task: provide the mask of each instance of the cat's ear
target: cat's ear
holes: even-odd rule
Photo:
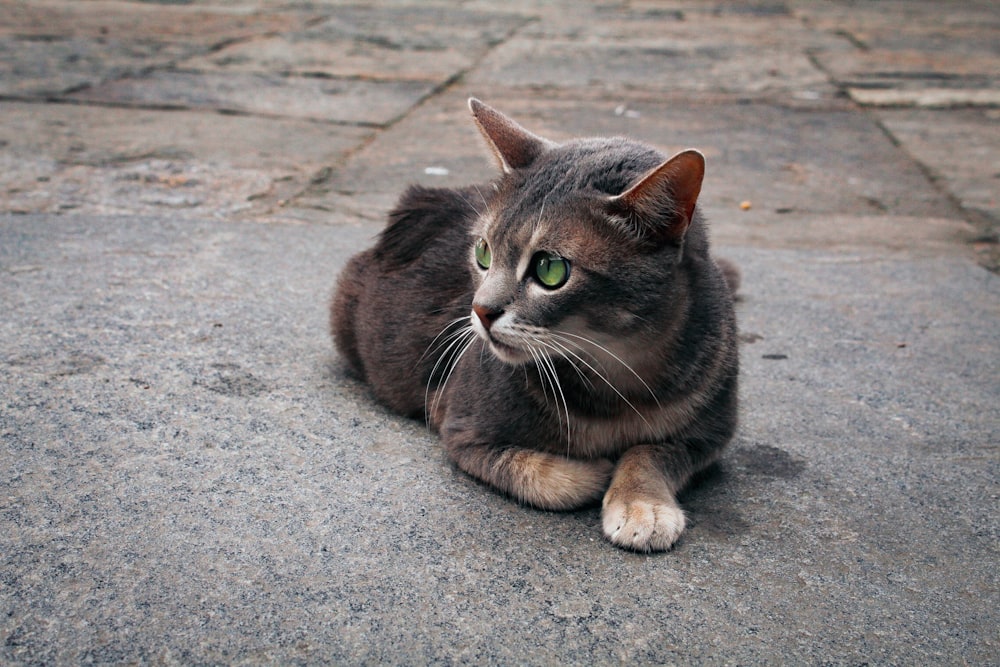
[[[694,150],[685,150],[662,163],[649,172],[622,194],[609,198],[609,210],[613,215],[623,217],[639,227],[639,231],[650,233],[671,241],[680,241],[691,222],[704,177],[705,161],[701,153]]]
[[[480,130],[499,162],[501,167],[505,173],[529,166],[537,157],[556,144],[533,134],[503,114],[474,98],[469,98],[469,107]]]

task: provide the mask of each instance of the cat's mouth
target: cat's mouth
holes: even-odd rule
[[[491,351],[502,362],[515,365],[520,365],[530,360],[530,356],[521,349],[500,341],[491,333],[487,332],[486,335],[487,342]]]
[[[488,326],[489,322],[484,323],[481,318],[474,316],[472,318],[472,326],[476,333],[486,344],[495,357],[502,362],[512,365],[521,365],[533,359],[531,354],[519,346],[506,342],[501,338],[509,338],[502,330],[505,326],[495,324]]]

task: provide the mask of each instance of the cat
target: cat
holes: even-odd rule
[[[694,474],[715,463],[737,426],[738,348],[733,296],[740,276],[735,266],[711,259],[705,223],[697,205],[704,174],[704,157],[691,149],[669,158],[645,144],[623,138],[582,139],[559,144],[535,135],[481,101],[469,99],[471,113],[502,171],[493,184],[454,189],[411,186],[401,197],[374,247],[352,257],[339,277],[330,309],[332,336],[351,373],[369,383],[377,399],[406,416],[423,417],[440,436],[451,460],[463,471],[530,506],[563,511],[602,501],[602,532],[613,544],[639,552],[670,550],[686,526],[676,496]]]

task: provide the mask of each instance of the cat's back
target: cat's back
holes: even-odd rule
[[[427,347],[449,323],[465,315],[471,287],[468,263],[469,219],[477,213],[471,198],[479,196],[475,188],[454,189],[411,186],[402,195],[373,247],[354,256],[341,273],[331,306],[331,328],[338,350],[356,376],[370,383],[377,396],[391,407],[405,414],[421,414],[424,407],[424,392],[433,366]]]
[[[452,256],[455,251],[464,251],[469,234],[468,222],[477,212],[471,201],[479,195],[475,188],[454,189],[448,188],[429,188],[412,184],[402,195],[388,217],[388,222],[373,249],[374,256],[384,271],[397,271],[418,262],[431,268],[440,268],[441,263],[465,266],[466,255]]]

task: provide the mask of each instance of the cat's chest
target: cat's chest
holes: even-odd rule
[[[690,423],[694,416],[696,406],[692,400],[681,399],[665,404],[634,408],[625,407],[620,413],[612,417],[593,416],[569,409],[569,429],[564,431],[561,437],[568,438],[569,449],[573,455],[581,458],[612,457],[637,444],[661,442],[670,438]],[[563,451],[567,449],[565,441],[561,446]]]

